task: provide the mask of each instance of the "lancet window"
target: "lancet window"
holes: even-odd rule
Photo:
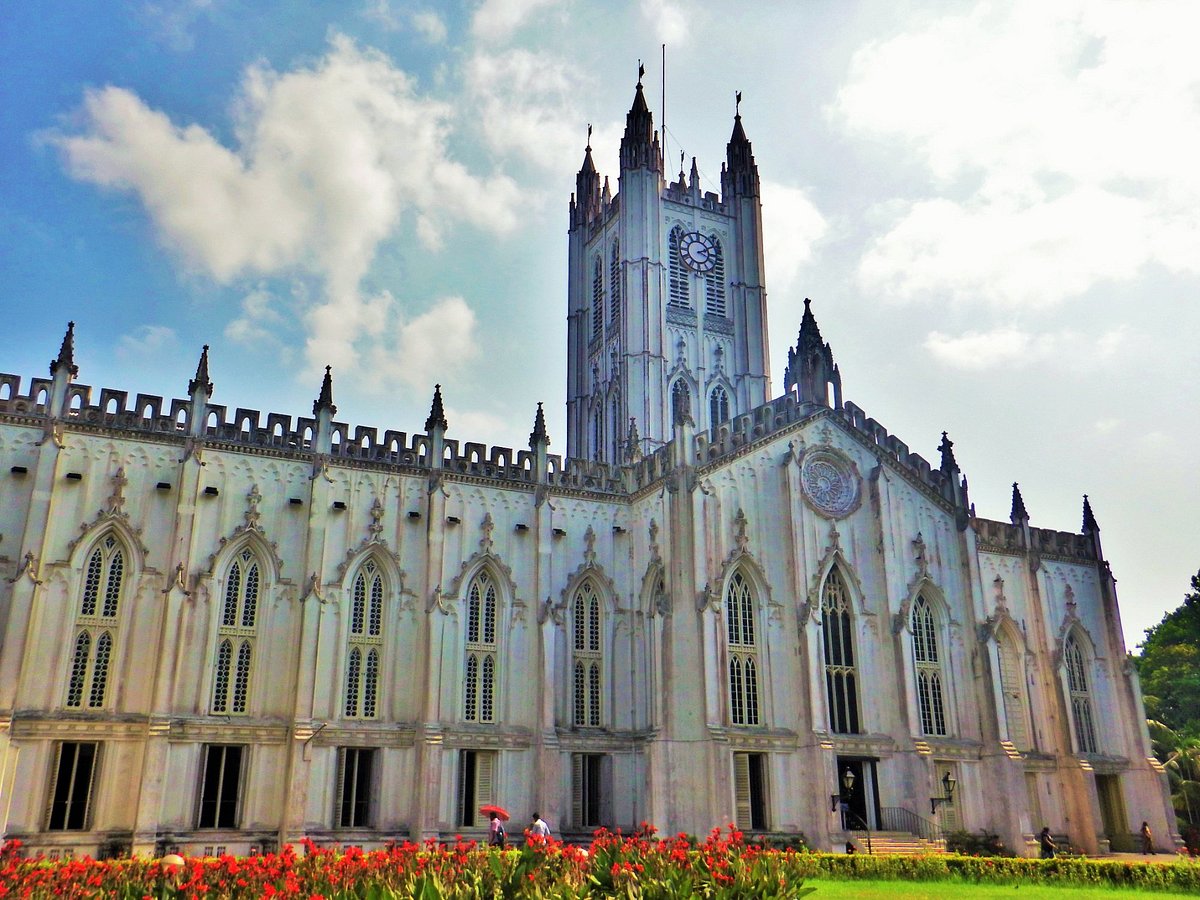
[[[844,580],[835,565],[827,576],[822,589],[821,601],[823,641],[827,697],[831,730],[835,733],[850,734],[861,733],[860,719],[857,692],[857,673],[855,658],[850,599]]]
[[[1079,753],[1097,753],[1097,744],[1087,666],[1087,659],[1074,634],[1066,639],[1063,655],[1066,669],[1072,716],[1074,726],[1077,749]]]
[[[575,593],[572,603],[573,643],[572,648],[573,686],[573,721],[576,726],[600,727],[603,720],[602,699],[603,695],[602,686],[603,657],[602,646],[602,602],[591,580],[584,582]]]
[[[729,403],[728,394],[722,386],[718,385],[710,393],[709,397],[710,407],[710,426],[715,427],[729,419]]]
[[[594,339],[602,334],[604,309],[603,268],[600,256],[598,254],[594,259],[592,289],[592,335]]]
[[[672,417],[673,425],[679,425],[683,414],[690,416],[691,410],[690,390],[684,378],[679,378],[674,383],[671,390],[672,404]]]
[[[253,551],[247,547],[236,553],[226,573],[218,634],[218,644],[213,682],[211,709],[213,714],[228,715],[242,715],[247,713],[250,683],[252,671],[263,568]]]
[[[368,559],[355,576],[351,591],[345,693],[343,713],[346,717],[372,719],[377,716],[379,679],[382,648],[382,631],[385,585],[383,575],[374,559]]]
[[[621,286],[621,277],[619,250],[619,241],[614,241],[611,250],[609,280],[610,287],[609,320],[612,324],[618,323],[620,319],[622,295]]]
[[[110,532],[98,542],[87,558],[82,591],[76,618],[76,624],[65,706],[69,708],[102,708],[105,704],[115,641],[118,631],[118,617],[126,571],[126,551],[116,536]]]
[[[716,235],[711,235],[715,251],[713,268],[705,275],[706,305],[706,314],[723,317],[727,316],[725,269],[721,242]]]
[[[730,716],[733,725],[760,725],[758,690],[759,664],[756,638],[754,597],[748,579],[739,571],[733,575],[726,592],[726,631],[729,665]]]
[[[923,595],[919,595],[913,605],[911,616],[911,624],[918,707],[922,735],[947,735],[943,685],[943,679],[938,640],[936,616],[931,606]]]
[[[1009,739],[1019,751],[1032,749],[1030,734],[1027,699],[1020,646],[1006,629],[1001,629],[997,636],[997,646],[1001,689]]]
[[[682,226],[676,225],[669,234],[668,245],[668,305],[687,308],[691,306],[689,286],[689,277],[681,257],[681,247],[683,232]]]
[[[488,723],[495,721],[495,710],[498,648],[497,637],[498,594],[495,584],[489,573],[485,569],[471,580],[467,593],[466,608],[466,637],[463,716],[466,721]]]

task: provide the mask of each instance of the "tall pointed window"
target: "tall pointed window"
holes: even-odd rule
[[[239,551],[230,565],[225,581],[220,623],[218,629],[218,646],[214,673],[211,712],[218,715],[245,714],[248,710],[248,700],[253,661],[262,574],[262,568],[256,555],[247,547]]]
[[[1064,648],[1064,662],[1066,669],[1072,716],[1078,753],[1094,753],[1098,752],[1087,670],[1086,657],[1074,634],[1067,637]]]
[[[710,393],[710,427],[715,427],[729,419],[729,402],[727,393],[722,386],[718,385]]]
[[[69,708],[102,709],[106,700],[115,640],[118,629],[118,617],[126,569],[126,552],[115,534],[109,533],[100,540],[88,557],[85,569],[82,594],[77,612],[72,654],[65,705]]]
[[[758,662],[755,629],[755,607],[753,595],[748,581],[739,570],[730,581],[726,594],[726,628],[729,664],[730,719],[733,725],[760,725],[758,691]]]
[[[681,255],[681,245],[683,233],[683,228],[677,224],[669,233],[668,248],[668,305],[687,308],[691,306],[689,286],[689,275],[684,266]]]
[[[349,632],[345,695],[343,712],[346,717],[371,719],[377,717],[379,676],[382,647],[382,629],[385,586],[382,573],[374,559],[368,559],[362,566],[354,579],[351,594]]]
[[[674,383],[671,390],[672,404],[672,419],[673,425],[679,425],[685,414],[690,418],[691,412],[691,403],[689,387],[683,378],[679,378]]]
[[[1008,738],[1018,750],[1031,750],[1029,719],[1020,646],[1007,629],[1000,629],[997,635],[997,647],[1001,690],[1003,699]]]
[[[943,691],[943,683],[937,633],[937,622],[932,608],[924,596],[919,595],[913,605],[911,616],[911,624],[918,707],[922,735],[947,735]]]
[[[611,423],[609,431],[612,450],[610,461],[615,464],[620,464],[623,460],[621,422],[622,417],[620,399],[620,395],[614,395],[610,402],[610,417]]]
[[[598,254],[594,259],[592,290],[592,337],[597,339],[602,333],[604,310],[603,269],[601,259]]]
[[[831,729],[834,733],[851,734],[861,733],[857,693],[857,678],[851,617],[851,607],[846,586],[838,569],[835,565],[829,572],[822,590],[821,603],[827,696]]]
[[[573,633],[572,657],[573,677],[573,723],[578,726],[599,727],[602,723],[602,676],[603,660],[602,649],[601,600],[591,580],[584,582],[576,592],[572,603]]]
[[[620,319],[622,295],[621,284],[621,273],[619,249],[619,241],[614,240],[611,250],[609,279],[610,289],[609,317],[610,323],[618,323]]]
[[[484,569],[472,579],[468,589],[466,607],[466,642],[464,684],[464,720],[471,722],[489,723],[495,721],[496,679],[497,671],[497,612],[498,600],[496,587],[489,573]]]
[[[720,240],[715,234],[711,236],[715,251],[713,268],[705,275],[706,307],[706,314],[723,317],[727,316],[725,271],[722,246]]]

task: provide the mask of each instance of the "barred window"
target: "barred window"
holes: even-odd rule
[[[592,290],[592,335],[594,339],[602,334],[604,310],[603,269],[601,259],[598,254],[594,259]]]
[[[838,568],[834,566],[830,571],[822,588],[821,603],[826,685],[831,730],[835,733],[848,734],[861,733],[861,729],[857,693],[857,680],[850,604],[846,586]]]
[[[379,669],[382,648],[383,607],[386,590],[383,574],[375,559],[371,558],[364,562],[352,581],[349,630],[343,711],[344,717],[376,718],[378,706]]]
[[[118,629],[117,617],[120,607],[126,569],[126,552],[116,535],[110,532],[101,538],[87,558],[81,595],[76,620],[77,628],[73,645],[65,702],[67,708],[101,709],[105,706],[110,672]]]
[[[601,680],[603,659],[601,622],[602,612],[602,602],[591,580],[585,580],[576,591],[572,602],[574,699],[573,722],[576,726],[599,727],[603,722]]]
[[[79,615],[83,617],[95,617],[99,605],[99,615],[104,618],[115,618],[118,611],[125,566],[124,548],[113,534],[108,534],[96,547],[90,556],[86,567],[84,585]]]
[[[609,281],[610,285],[610,306],[609,317],[610,323],[618,323],[620,319],[622,295],[621,284],[621,270],[619,252],[619,241],[614,240],[611,248]]]
[[[472,579],[468,588],[466,602],[466,637],[463,717],[466,721],[486,723],[495,721],[496,666],[498,649],[496,641],[498,601],[495,583],[487,570],[483,570]]]
[[[687,308],[691,306],[689,282],[689,276],[681,257],[681,247],[683,232],[682,226],[677,225],[669,232],[668,247],[668,305]]]
[[[218,627],[218,648],[214,668],[211,713],[221,715],[243,715],[248,712],[256,637],[260,593],[262,589],[262,564],[252,549],[244,547],[235,554],[226,572],[220,621]]]
[[[718,385],[710,392],[710,426],[714,427],[729,419],[729,401],[727,393],[722,386]]]
[[[924,596],[919,594],[912,608],[911,623],[917,696],[922,735],[947,735],[947,730],[943,692],[943,678],[939,654],[936,617],[932,608]]]
[[[714,266],[705,276],[706,303],[706,314],[723,317],[727,316],[725,270],[722,246],[718,237],[714,234],[710,236],[715,249]]]
[[[1063,655],[1066,669],[1072,716],[1078,753],[1098,753],[1098,748],[1090,692],[1086,657],[1074,634],[1070,634],[1066,640]]]
[[[726,634],[729,664],[730,716],[733,725],[760,725],[757,683],[757,652],[754,621],[755,605],[750,583],[740,570],[733,575],[726,592]]]

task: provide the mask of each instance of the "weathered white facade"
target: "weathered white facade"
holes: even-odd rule
[[[701,833],[733,821],[756,832],[803,833],[814,846],[831,847],[862,820],[874,829],[985,828],[1020,848],[1045,824],[1092,853],[1126,840],[1144,818],[1161,835],[1174,831],[1162,775],[1150,755],[1139,689],[1123,645],[1114,585],[1087,500],[1080,534],[1032,528],[1017,488],[1009,523],[977,518],[947,439],[936,469],[841,396],[840,375],[807,307],[780,398],[769,401],[757,170],[738,119],[718,198],[680,180],[669,186],[639,84],[622,148],[620,193],[602,189],[588,151],[571,208],[568,447],[572,460],[550,455],[540,408],[527,452],[450,440],[438,392],[424,434],[387,433],[337,422],[329,373],[310,419],[214,405],[206,351],[183,401],[76,384],[71,329],[46,379],[0,375],[0,832],[46,852],[249,852],[302,838],[373,846],[394,838],[482,834],[481,802],[505,804],[518,822],[539,809],[560,834],[585,836],[599,824]],[[724,282],[714,287],[713,239],[721,246]]]

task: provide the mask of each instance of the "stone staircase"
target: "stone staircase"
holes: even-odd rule
[[[890,831],[871,831],[870,836],[871,852],[876,855],[886,854],[903,855],[915,855],[947,852],[944,839],[927,840],[908,832]],[[868,852],[867,832],[863,831],[853,831],[848,833],[858,852],[864,854]]]

